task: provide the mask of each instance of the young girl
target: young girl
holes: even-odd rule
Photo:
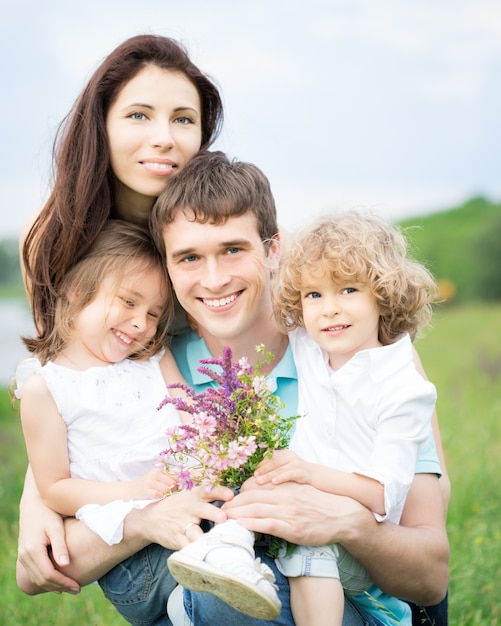
[[[153,499],[165,497],[174,486],[172,477],[154,467],[158,453],[166,443],[165,428],[179,423],[179,415],[172,408],[160,411],[156,408],[165,395],[166,382],[179,382],[181,378],[169,351],[161,351],[166,342],[166,330],[172,317],[173,300],[165,268],[145,229],[119,220],[109,220],[84,258],[68,272],[60,287],[53,329],[47,337],[35,339],[37,358],[28,359],[18,366],[16,395],[20,398],[21,418],[29,460],[37,486],[45,504],[62,515],[80,516],[109,544],[120,541],[124,517],[132,508],[144,506]]]
[[[256,479],[260,484],[292,481],[311,484],[320,489],[357,500],[371,510],[379,521],[386,519],[398,523],[414,473],[420,447],[429,435],[436,396],[435,388],[416,371],[413,361],[412,341],[420,328],[430,321],[432,302],[437,294],[436,285],[427,270],[407,257],[405,240],[401,233],[377,217],[347,212],[321,218],[294,239],[281,264],[275,301],[277,319],[289,335],[298,371],[300,419],[288,450],[279,452],[259,467]],[[350,595],[363,594],[372,584],[364,569],[339,545],[316,547],[297,546],[293,553],[278,560],[278,568],[289,577],[292,609],[296,625],[341,624],[343,615],[343,591]],[[370,589],[365,601],[370,602]]]

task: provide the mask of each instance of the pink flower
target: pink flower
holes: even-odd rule
[[[255,349],[265,357],[254,368],[244,356],[238,363],[232,363],[230,347],[226,347],[221,358],[204,359],[199,370],[211,377],[218,386],[209,388],[203,393],[197,394],[190,387],[180,384],[170,386],[184,388],[189,401],[167,396],[158,408],[170,403],[194,416],[191,424],[168,429],[169,448],[160,454],[160,462],[168,472],[176,475],[180,488],[189,489],[198,484],[210,489],[219,483],[238,488],[252,474],[261,460],[271,455],[273,451],[287,446],[295,417],[281,417],[280,412],[284,407],[277,395],[272,394],[272,383],[259,373],[261,366],[270,363],[274,356],[264,352],[264,345]],[[221,374],[206,366],[215,364],[221,368]]]

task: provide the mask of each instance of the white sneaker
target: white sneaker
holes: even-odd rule
[[[224,529],[226,522],[215,527],[194,542],[179,551],[172,554],[167,560],[168,569],[179,584],[194,591],[211,593],[242,613],[258,619],[273,620],[280,614],[281,604],[276,591],[275,578],[273,572],[266,564],[255,558],[253,546]],[[232,558],[228,558],[228,550],[233,546],[238,548]],[[221,549],[222,558],[218,560],[217,549]],[[207,562],[207,556],[211,552],[211,563]]]

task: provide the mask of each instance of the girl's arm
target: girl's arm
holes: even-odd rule
[[[43,501],[48,507],[63,515],[73,516],[80,507],[88,503],[102,504],[121,499],[125,500],[145,498],[150,499],[161,497],[174,486],[175,481],[164,472],[156,470],[135,481],[98,482],[71,478],[67,446],[67,431],[56,405],[42,377],[36,374],[24,383],[21,405],[21,418],[29,462],[39,491]]]
[[[302,484],[308,484],[322,491],[336,495],[350,497],[356,500],[372,511],[381,515],[385,515],[384,498],[384,488],[383,484],[374,479],[363,475],[336,470],[323,465],[306,462],[289,449],[277,451],[272,458],[263,460],[256,471],[255,476],[256,481],[260,486],[270,482],[276,485],[290,481]]]

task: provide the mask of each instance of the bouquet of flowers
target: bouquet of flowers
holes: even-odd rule
[[[160,453],[160,463],[170,473],[176,475],[180,489],[190,489],[197,485],[204,485],[208,490],[219,484],[234,488],[240,487],[243,482],[252,475],[260,461],[267,456],[271,456],[274,450],[286,447],[289,442],[292,426],[296,417],[281,417],[280,412],[285,406],[271,390],[266,376],[259,374],[262,366],[271,362],[274,356],[261,345],[255,348],[261,356],[257,364],[253,367],[245,357],[233,363],[231,349],[226,347],[221,358],[203,359],[198,369],[218,384],[197,395],[189,386],[177,382],[169,388],[183,388],[188,399],[165,397],[158,409],[169,403],[174,404],[177,409],[192,414],[192,424],[179,426],[168,429],[169,448]],[[214,365],[221,367],[221,373],[208,366]]]

